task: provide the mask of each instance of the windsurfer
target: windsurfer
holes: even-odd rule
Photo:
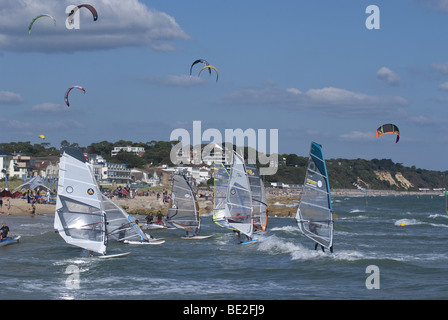
[[[238,230],[233,230],[233,232],[237,233],[238,238],[238,242],[241,243],[242,243],[241,238],[241,232]],[[246,234],[247,241],[251,240],[251,238],[247,235]]]
[[[123,222],[122,224],[119,228],[120,231],[119,232],[118,238],[119,240],[123,240],[125,237],[126,232],[125,228],[126,230],[126,226]]]
[[[161,211],[159,210],[156,217],[157,218],[157,222],[155,223],[159,224],[163,224],[163,215]]]
[[[7,223],[3,222],[2,227],[0,229],[0,240],[5,239],[9,237],[9,233],[10,229],[9,228],[6,224]]]
[[[313,233],[317,235],[318,235],[317,229],[321,227],[321,226],[316,223],[315,223],[313,219],[311,219],[309,223],[309,230]],[[315,245],[315,249],[316,251],[319,244],[316,241]],[[321,248],[324,253],[325,251],[324,246],[321,245]]]
[[[152,211],[148,216],[145,217],[146,224],[152,224],[154,219],[154,218]]]

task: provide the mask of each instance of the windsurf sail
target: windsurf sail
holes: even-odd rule
[[[213,216],[212,220],[217,224],[222,227],[229,228],[226,218],[228,210],[227,203],[227,192],[230,176],[229,170],[225,167],[223,163],[214,163],[213,171],[214,181],[214,201]]]
[[[58,190],[56,204],[54,226],[56,230],[67,243],[73,245],[102,254],[106,254],[107,243],[106,216],[102,202],[102,195],[98,187],[90,166],[80,149],[76,148],[66,148],[62,150],[62,154],[59,165],[59,173]]]
[[[448,191],[446,190],[444,191],[445,199],[445,204],[446,210],[446,214],[448,214]]]
[[[332,250],[333,242],[333,223],[330,188],[327,171],[323,154],[322,147],[318,144],[312,141],[309,156],[309,161],[300,202],[296,216],[299,228],[303,234],[322,246]]]
[[[246,163],[246,171],[249,179],[252,198],[254,229],[259,230],[265,231],[267,224],[267,203],[266,194],[263,182],[259,173],[258,169],[255,164],[250,163]]]
[[[134,221],[131,218],[127,212],[114,202],[102,194],[102,199],[103,205],[107,220],[107,235],[109,239],[113,239],[119,241],[138,241],[145,242],[149,240],[147,235],[143,232],[138,224]]]
[[[102,254],[106,254],[108,239],[111,238],[119,241],[130,240],[148,241],[147,237],[123,209],[102,194],[99,189],[91,167],[79,148],[68,147],[63,149],[59,165],[59,178],[54,227],[64,240],[69,244]]]
[[[243,158],[234,151],[232,166],[230,174],[229,185],[227,191],[227,203],[228,211],[226,211],[226,218],[229,226],[245,234],[247,237],[252,238],[253,232],[253,216],[252,199],[249,181],[246,170],[246,167]]]
[[[177,174],[173,176],[171,198],[166,221],[166,224],[173,227],[186,230],[187,234],[193,236],[198,236],[200,229],[200,220],[198,203],[195,195],[189,183],[183,175]]]

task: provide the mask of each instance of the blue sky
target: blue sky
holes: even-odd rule
[[[39,135],[45,133],[47,142],[58,148],[63,139],[86,146],[93,142],[127,140],[138,142],[168,139],[175,128],[191,129],[194,121],[201,121],[203,131],[209,128],[224,129],[279,129],[278,152],[307,155],[311,140],[321,143],[327,158],[388,158],[405,165],[447,171],[448,147],[448,0],[402,0],[390,1],[368,0],[227,1],[201,0],[190,1],[172,0],[92,0],[88,2],[97,9],[99,18],[94,22],[88,9],[80,9],[80,30],[67,30],[65,7],[79,4],[69,0],[0,0],[0,108],[1,142],[22,141],[40,142]],[[199,64],[189,77],[190,63],[199,58],[205,59],[219,70],[219,82],[205,72],[198,77]],[[375,130],[384,123],[395,123],[401,131],[400,141],[396,144],[394,135],[374,138]],[[380,29],[368,30],[365,25],[368,5],[377,5],[380,10]],[[45,12],[57,20],[57,27],[44,17],[36,21],[30,35],[27,27],[34,17]],[[64,92],[72,85],[84,86],[86,94],[74,89],[70,95],[70,108],[64,104]]]

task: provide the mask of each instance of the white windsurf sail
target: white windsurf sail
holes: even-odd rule
[[[254,226],[255,229],[265,231],[267,224],[267,202],[265,188],[258,169],[255,164],[247,163],[246,166],[246,170],[248,175],[252,197],[253,216]]]
[[[234,151],[232,166],[230,174],[229,185],[227,192],[227,201],[228,211],[226,211],[226,218],[229,225],[243,233],[250,238],[252,238],[253,232],[253,215],[252,200],[249,181],[246,170],[243,158]]]
[[[59,165],[59,172],[58,189],[55,213],[54,227],[61,236],[67,243],[92,251],[102,254],[106,254],[107,242],[106,217],[102,202],[102,196],[100,192],[90,166],[81,151],[77,148],[64,148]]]
[[[119,241],[130,240],[148,241],[147,237],[123,209],[103,195],[99,189],[91,168],[80,149],[76,148],[64,148],[59,165],[59,178],[54,227],[61,236],[67,243],[102,254],[106,254],[107,244],[109,238],[115,239]]]
[[[132,220],[128,213],[124,210],[118,205],[108,198],[102,195],[103,206],[106,214],[107,224],[107,235],[108,237],[118,241],[137,241],[146,242],[149,240],[147,236],[136,223],[136,222]]]
[[[216,164],[215,162],[213,174],[214,178],[214,201],[213,216],[212,220],[217,224],[222,227],[228,228],[229,226],[226,218],[228,210],[227,203],[227,192],[229,184],[230,173],[222,163]]]
[[[171,199],[166,221],[166,224],[179,229],[185,229],[188,235],[197,236],[200,230],[200,220],[198,203],[195,195],[190,185],[184,176],[176,174],[173,177]]]
[[[299,227],[302,233],[314,241],[322,246],[332,250],[333,242],[333,223],[330,188],[327,171],[323,155],[322,148],[319,144],[312,142],[310,150],[308,166],[305,179],[300,203],[297,211],[296,218]]]

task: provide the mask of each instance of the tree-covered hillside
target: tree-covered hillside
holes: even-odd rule
[[[329,175],[330,184],[331,188],[356,188],[354,183],[362,187],[372,189],[417,190],[421,188],[445,188],[448,184],[448,171],[436,171],[404,166],[389,159],[374,159],[370,160],[360,159],[328,159],[326,163]],[[146,166],[155,166],[163,164],[172,165],[170,158],[170,150],[177,142],[160,141],[138,142],[120,140],[116,142],[101,141],[81,148],[85,153],[94,154],[99,154],[108,161],[127,164],[131,167],[142,168]],[[279,158],[277,174],[263,177],[265,182],[282,182],[288,184],[303,184],[308,158],[299,156],[295,154],[281,154]],[[0,150],[10,153],[19,153],[35,157],[55,156],[59,154],[59,150],[45,142],[33,145],[29,142],[12,142],[8,143],[0,143]],[[146,150],[142,156],[122,151],[112,158],[111,152],[115,146],[127,146],[142,147]],[[79,146],[78,143],[70,143],[64,139],[59,147],[72,146]],[[245,153],[247,154],[247,147]]]
[[[331,188],[356,188],[355,184],[367,189],[417,190],[420,188],[445,188],[448,184],[448,171],[442,171],[444,172],[422,169],[414,167],[406,167],[399,163],[395,163],[389,159],[374,159],[370,160],[358,159],[328,159],[326,162]],[[267,182],[281,182],[289,184],[303,184],[308,158],[298,156],[289,154],[280,156],[286,161],[280,163],[276,175],[264,177]]]

